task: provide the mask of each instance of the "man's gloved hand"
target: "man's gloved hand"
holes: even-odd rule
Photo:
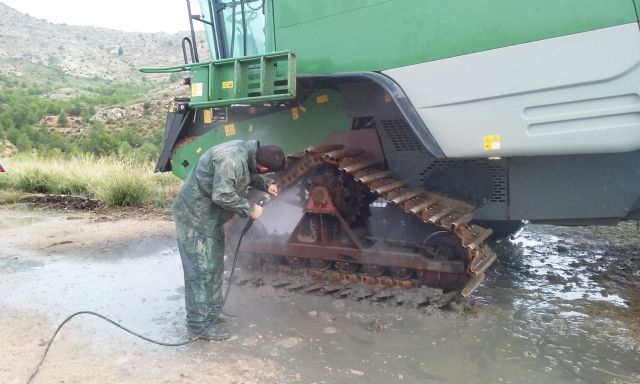
[[[263,207],[260,207],[262,206],[255,204],[257,205],[254,205],[253,211],[251,215],[251,219],[255,220],[260,218],[262,215],[263,211]]]
[[[270,184],[268,187],[267,191],[270,195],[275,196],[279,195],[278,194],[278,189],[277,185],[274,184]]]

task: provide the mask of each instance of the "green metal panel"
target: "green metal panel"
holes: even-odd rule
[[[351,129],[352,120],[346,116],[340,94],[331,90],[315,92],[298,106],[275,113],[271,113],[242,121],[223,123],[212,123],[212,129],[191,141],[176,146],[171,158],[173,173],[184,179],[201,154],[209,148],[222,142],[238,139],[247,140],[259,140],[264,144],[275,144],[281,146],[286,153],[298,152],[304,149],[311,143],[317,144],[322,142],[333,132]],[[190,165],[185,168],[182,164],[185,159]]]
[[[296,51],[298,73],[304,74],[383,70],[555,37],[629,23],[637,21],[634,4],[631,0],[390,0],[328,0],[272,0],[274,9],[275,49]]]
[[[278,52],[260,55],[203,62],[176,66],[155,68],[140,68],[142,73],[169,73],[190,70],[191,96],[189,105],[194,108],[201,108],[225,106],[241,103],[255,103],[291,99],[295,97],[296,87],[296,62],[293,52]]]
[[[304,1],[284,1],[274,0],[279,4],[278,15],[289,15],[285,18],[278,17],[278,27],[285,27],[317,20],[344,13],[355,11],[360,11],[364,8],[374,5],[388,2],[391,0],[348,0],[350,1],[341,0]]]

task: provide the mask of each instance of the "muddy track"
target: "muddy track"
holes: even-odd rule
[[[423,286],[403,287],[388,287],[357,282],[347,283],[336,277],[336,273],[326,273],[319,275],[304,268],[286,271],[286,266],[269,265],[259,269],[251,269],[249,273],[244,273],[234,278],[235,284],[240,286],[257,287],[269,286],[284,294],[288,293],[307,294],[332,297],[336,299],[351,300],[374,305],[382,305],[386,306],[412,308],[425,312],[443,308],[453,302],[462,305],[468,304],[469,300],[461,298],[458,291],[445,292],[441,289]]]
[[[353,264],[351,263],[335,263],[340,275],[336,279],[347,283],[352,282],[372,283],[379,286],[399,286],[407,288],[423,284],[431,286],[442,286],[456,279],[463,280],[464,284],[459,291],[463,297],[468,297],[485,278],[485,271],[496,259],[496,255],[484,241],[492,234],[492,230],[470,224],[474,208],[466,203],[448,198],[422,189],[410,187],[407,182],[395,179],[391,171],[382,169],[379,163],[364,156],[363,151],[339,146],[308,147],[303,153],[292,156],[287,169],[279,175],[278,182],[279,188],[284,189],[297,183],[311,170],[323,164],[328,164],[349,175],[375,196],[432,226],[451,235],[465,252],[464,271],[452,273],[456,268],[454,261],[440,258],[437,247],[432,249],[427,243],[424,248],[429,252],[424,258],[433,261],[433,266],[441,269],[433,269],[426,267],[415,269],[418,279],[417,283],[397,283],[404,278],[391,279],[389,284],[379,278],[377,274],[361,275],[339,268],[338,264]],[[390,267],[381,261],[367,264],[379,267]],[[401,268],[412,270],[409,266]],[[356,242],[356,248],[362,249]]]

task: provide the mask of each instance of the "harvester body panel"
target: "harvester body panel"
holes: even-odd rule
[[[635,218],[640,208],[639,162],[640,142],[640,31],[635,0],[528,0],[488,1],[391,0],[315,1],[287,0],[198,0],[212,60],[192,64],[191,115],[184,127],[178,129],[183,119],[173,119],[175,139],[164,150],[162,169],[184,177],[202,151],[224,140],[243,138],[278,144],[291,153],[325,142],[333,134],[372,127],[384,153],[385,165],[408,183],[468,202],[476,207],[475,218],[486,220],[531,220],[573,224],[604,222]],[[293,52],[294,62],[295,90],[266,97],[258,92],[241,99],[217,95],[214,88],[230,93],[228,78],[243,78],[231,68],[224,79],[212,82],[210,68],[232,60],[269,55],[275,52]],[[193,94],[193,83],[204,82],[212,97],[203,101]]]
[[[471,294],[497,256],[485,242],[490,236],[504,237],[520,229],[524,220],[562,225],[611,224],[640,217],[640,25],[636,0],[348,0],[199,0],[201,12],[189,18],[204,23],[211,58],[199,60],[196,44],[183,45],[185,64],[166,68],[150,68],[148,72],[188,71],[189,95],[172,102],[166,124],[164,144],[155,170],[172,171],[183,179],[207,149],[226,140],[256,139],[265,144],[276,144],[291,154],[288,168],[276,176],[283,193],[267,207],[299,221],[286,230],[275,216],[246,252],[286,261],[287,269],[310,268],[310,274],[331,275],[346,282],[373,282],[378,286],[409,287],[426,284]]]

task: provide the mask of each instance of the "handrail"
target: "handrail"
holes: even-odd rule
[[[240,0],[241,15],[242,19],[243,39],[243,55],[246,56],[247,54],[247,27],[246,22],[245,5],[244,0]]]
[[[292,52],[290,51],[276,51],[278,52],[273,52],[262,54],[217,60],[208,62],[203,62],[171,66],[163,67],[147,67],[139,68],[138,70],[143,73],[171,73],[175,72],[186,71],[194,67],[200,67],[204,65],[209,65],[211,62],[213,65],[234,62],[239,61],[237,62],[248,61],[257,58],[263,57],[268,58],[278,56]]]
[[[191,9],[190,0],[186,0],[188,13],[189,15],[189,20],[191,35],[192,42],[197,42],[194,28],[193,23],[193,15],[191,11]],[[194,54],[194,58],[195,58],[194,62],[198,62],[199,60],[197,49],[197,44],[196,44],[192,46],[192,50]]]
[[[185,64],[189,64],[185,43],[188,43],[189,47],[189,50],[191,54],[191,62],[194,63],[196,62],[192,41],[187,37],[182,38],[182,47],[184,60]]]
[[[218,60],[221,56],[221,49],[220,44],[218,40],[218,35],[217,18],[215,14],[214,15],[214,10],[212,0],[207,0],[211,20],[211,24],[212,30],[211,30],[214,46],[215,56]]]

